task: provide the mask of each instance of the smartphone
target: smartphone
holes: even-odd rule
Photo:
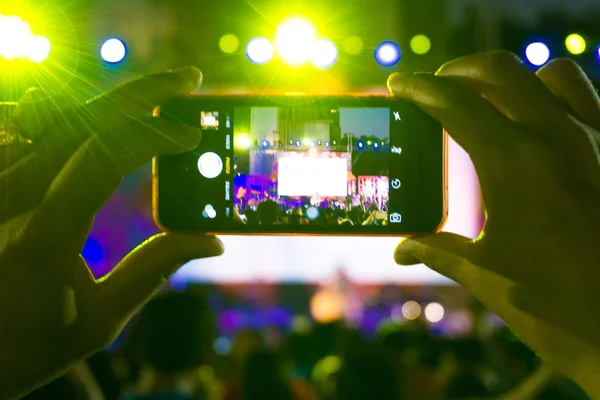
[[[184,154],[159,156],[153,160],[153,211],[156,224],[165,231],[196,231],[214,234],[317,235],[412,236],[440,231],[447,218],[447,136],[439,123],[412,104],[383,95],[312,96],[296,94],[292,95],[234,96],[195,95],[175,99],[161,106],[155,115],[202,129],[202,140],[197,148]]]

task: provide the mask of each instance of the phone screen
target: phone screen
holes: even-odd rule
[[[198,230],[219,233],[254,233],[403,234],[435,231],[445,218],[445,138],[442,127],[415,107],[387,97],[263,98],[249,97],[227,98],[198,96],[177,100],[162,107],[161,116],[200,127],[203,133],[202,141],[197,149],[186,154],[159,157],[156,162],[156,197],[158,220],[168,230]]]

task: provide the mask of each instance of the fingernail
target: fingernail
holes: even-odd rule
[[[400,83],[401,83],[404,78],[405,78],[406,74],[399,72],[395,72],[389,76],[387,83],[388,89],[393,92],[394,87]]]
[[[410,255],[410,246],[407,242],[408,238],[402,238],[400,242],[397,246],[394,253],[394,259],[396,263],[400,265],[407,266],[413,265],[422,263],[418,260]]]
[[[199,87],[202,82],[203,77],[200,70],[192,66],[188,66],[169,71],[169,73],[179,76],[181,78],[182,82],[181,90],[185,92],[191,92],[195,90]]]

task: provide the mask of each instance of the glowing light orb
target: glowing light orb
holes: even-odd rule
[[[252,142],[250,137],[249,135],[241,134],[237,134],[234,139],[234,143],[237,148],[242,149],[246,149],[250,148]]]
[[[525,52],[527,59],[532,65],[537,66],[541,66],[545,64],[550,58],[550,51],[547,45],[541,42],[535,42],[528,45]]]
[[[567,49],[570,53],[575,55],[579,55],[585,52],[586,48],[586,41],[581,35],[577,34],[570,34],[566,39],[565,44]]]
[[[336,61],[338,57],[338,51],[334,43],[328,40],[320,40],[314,44],[310,57],[311,62],[316,66],[322,68],[328,67],[333,65]]]
[[[429,38],[425,35],[416,35],[411,39],[410,43],[410,47],[413,52],[418,55],[423,55],[429,52],[431,48],[431,42]]]
[[[393,42],[383,42],[376,48],[375,53],[375,58],[377,62],[381,65],[386,66],[392,66],[396,64],[400,61],[401,55],[399,46]]]
[[[275,47],[280,58],[285,62],[293,66],[301,65],[309,60],[313,46],[316,41],[316,29],[310,22],[302,18],[292,18],[285,21],[278,27],[275,38]]]
[[[394,323],[399,324],[403,322],[404,318],[402,310],[402,305],[395,305],[391,310],[391,318]]]
[[[118,63],[122,61],[126,56],[127,50],[125,43],[121,40],[117,38],[110,38],[103,43],[100,50],[100,53],[103,60],[109,63]]]
[[[16,16],[2,16],[0,19],[0,57],[10,60],[27,57],[28,52],[28,48],[33,36],[30,25],[20,17]]]
[[[337,293],[326,291],[320,291],[315,294],[311,300],[310,305],[311,313],[316,322],[325,323],[332,322],[342,318],[344,309],[344,300]]]
[[[402,313],[404,317],[408,320],[414,320],[418,318],[420,316],[421,312],[421,307],[417,302],[413,301],[409,301],[405,303],[404,303],[402,307]]]
[[[40,36],[34,36],[30,41],[28,47],[27,51],[28,51],[27,57],[32,61],[38,63],[43,61],[49,56],[51,49],[51,45],[50,41],[46,37]]]
[[[255,38],[250,41],[247,46],[246,51],[247,56],[250,61],[257,64],[264,64],[270,61],[274,54],[274,49],[272,43],[268,39],[261,37]]]
[[[441,304],[433,302],[429,304],[425,307],[424,313],[426,318],[429,322],[436,323],[442,320],[445,312],[444,308]]]
[[[236,52],[238,50],[240,43],[239,39],[236,35],[232,34],[227,34],[222,36],[219,42],[219,47],[224,53],[229,54]]]
[[[363,51],[364,47],[364,43],[362,39],[360,37],[356,36],[352,36],[347,38],[344,42],[343,47],[346,52],[351,55],[358,55]]]

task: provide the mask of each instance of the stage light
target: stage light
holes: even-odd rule
[[[295,143],[291,140],[290,139],[289,144],[290,146],[294,144]]]
[[[300,147],[301,146],[301,142],[300,140],[296,140],[295,145],[296,147]]]
[[[333,141],[332,144],[335,145],[338,143],[335,141]]]
[[[232,34],[227,34],[223,36],[222,36],[219,42],[219,46],[221,50],[222,51],[227,54],[230,54],[235,52],[238,50],[240,42],[238,37],[236,35]]]
[[[316,31],[314,27],[310,22],[303,18],[295,17],[287,20],[278,26],[275,38],[275,47],[280,58],[285,62],[291,65],[296,66],[304,64],[309,58],[314,45],[316,41]]]
[[[325,40],[321,40],[315,43],[311,51],[310,58],[311,62],[317,67],[324,68],[332,66],[336,61],[338,57],[338,51],[335,45],[331,41]]]
[[[600,45],[599,45],[596,50],[596,56],[599,62],[600,60]]]
[[[330,147],[330,143],[327,141],[326,140],[325,145],[328,149]]]
[[[49,56],[51,49],[51,45],[50,40],[43,36],[33,36],[29,42],[27,52],[27,56],[32,62],[39,63],[43,61]]]
[[[413,52],[418,55],[423,55],[429,52],[431,48],[431,42],[429,38],[425,35],[416,35],[411,39],[410,43],[410,47]]]
[[[379,147],[379,143],[378,142],[374,142],[373,144],[373,148],[376,149],[380,148]]]
[[[316,142],[314,141],[313,141],[310,143],[311,147],[315,147],[316,146]]]
[[[433,302],[433,303],[428,304],[425,308],[424,313],[427,320],[433,323],[436,323],[442,320],[444,316],[444,308],[441,304]]]
[[[121,62],[125,58],[127,51],[125,43],[121,40],[117,38],[110,38],[103,43],[101,47],[100,52],[102,59],[108,63],[114,64]]]
[[[262,147],[264,148],[268,148],[269,146],[269,142],[265,140],[263,140],[262,143]]]
[[[249,136],[250,135],[242,134],[236,134],[235,136],[234,143],[237,148],[242,149],[246,149],[250,148],[252,142]]]
[[[303,144],[305,145],[309,145],[310,144],[310,140],[306,138],[303,140]]]
[[[360,37],[356,36],[352,36],[347,38],[344,42],[343,47],[346,52],[351,55],[358,55],[362,52],[364,47],[364,43],[362,39]]]
[[[370,141],[371,140],[367,141],[367,145],[369,145],[369,146],[373,143]]]
[[[404,322],[404,317],[402,311],[402,306],[398,304],[398,305],[393,306],[391,310],[391,318],[394,323],[399,324],[403,322]]]
[[[16,16],[4,16],[0,14],[0,57],[10,60],[27,57],[28,47],[33,36],[30,25],[20,17]]]
[[[383,66],[392,66],[398,63],[400,60],[401,55],[400,50],[397,44],[393,42],[388,41],[382,43],[376,48],[375,53],[375,58],[378,63]]]
[[[550,58],[550,51],[547,45],[541,42],[535,42],[528,45],[525,52],[527,59],[532,65],[537,66],[541,66],[545,64]]]
[[[357,147],[360,149],[362,149],[364,146],[364,142],[362,141],[358,141],[357,143]]]
[[[321,146],[322,144],[321,140],[320,142],[319,140],[317,143],[318,146]]]
[[[263,37],[259,37],[251,40],[248,44],[246,50],[246,54],[249,60],[254,63],[259,64],[264,64],[270,61],[274,55],[274,51],[273,46],[269,40]]]
[[[586,41],[581,35],[577,34],[570,34],[566,39],[565,44],[567,49],[571,54],[575,55],[579,55],[585,52],[586,48]]]
[[[418,318],[421,313],[421,308],[419,304],[417,302],[413,301],[409,301],[405,303],[404,303],[402,307],[402,313],[404,317],[408,320],[414,320]]]

